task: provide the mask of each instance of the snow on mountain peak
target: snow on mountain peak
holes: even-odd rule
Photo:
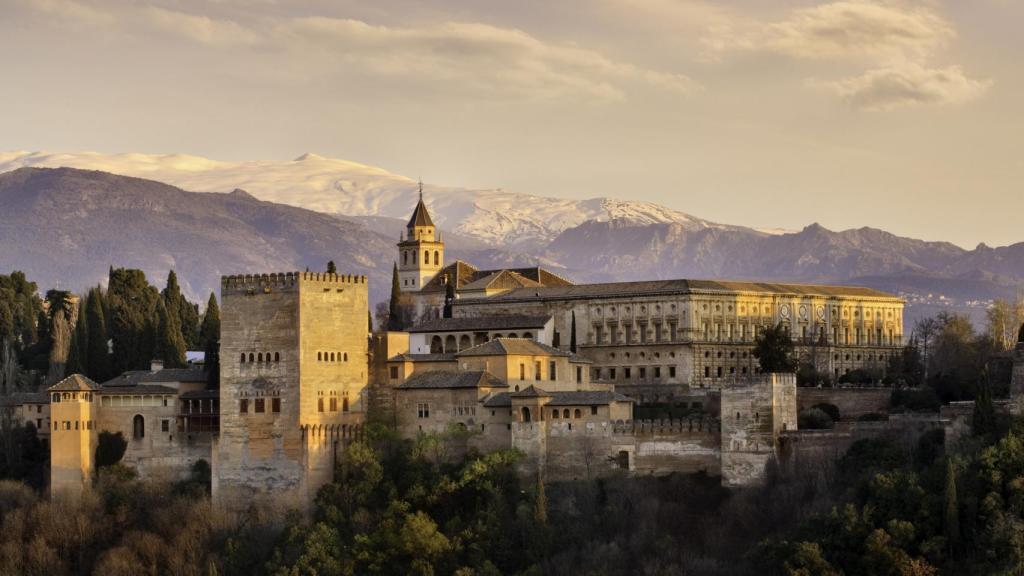
[[[157,180],[191,191],[220,192],[242,189],[259,199],[340,215],[407,218],[417,199],[417,181],[377,167],[306,153],[291,161],[259,161],[225,162],[181,154],[106,154],[94,152],[60,153],[15,151],[0,154],[0,173],[26,166],[53,167],[64,166],[102,171]],[[440,228],[476,237],[492,245],[525,245],[550,241],[563,231],[589,220],[617,220],[641,225],[661,223],[681,225],[693,229],[720,226],[653,203],[604,198],[577,200],[544,197],[493,189],[480,190],[424,185],[425,199]]]

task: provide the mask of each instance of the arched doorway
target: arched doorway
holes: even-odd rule
[[[432,337],[430,347],[430,352],[436,354],[443,353],[443,345],[441,337],[436,335]]]
[[[522,421],[527,423],[531,421],[531,415],[529,407],[522,407],[521,409]]]
[[[445,352],[452,353],[456,352],[456,339],[454,335],[448,335],[445,340]]]

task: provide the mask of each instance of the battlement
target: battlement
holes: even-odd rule
[[[315,283],[326,285],[366,285],[367,279],[365,275],[343,274],[334,274],[314,272],[283,272],[279,273],[235,275],[221,277],[221,284],[222,294],[246,294],[267,293],[277,290],[295,290],[300,283],[307,284]]]

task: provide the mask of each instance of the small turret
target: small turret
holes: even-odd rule
[[[405,235],[397,245],[399,249],[399,266],[402,292],[413,292],[421,290],[443,267],[444,244],[441,240],[423,198],[423,185],[420,181],[418,187],[419,199],[408,222]]]

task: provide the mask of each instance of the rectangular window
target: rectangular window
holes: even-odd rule
[[[397,366],[394,366],[390,367],[390,378],[393,379],[397,379],[398,377],[398,368]]]
[[[678,330],[677,323],[672,322],[669,324],[670,330],[670,341],[677,341]]]
[[[346,390],[343,394],[343,399],[342,411],[344,412],[348,412],[349,410],[349,400],[348,393]]]
[[[275,413],[279,413],[281,410],[281,399],[279,398],[272,398],[272,412]]]
[[[162,420],[161,421],[161,431],[164,432],[169,432],[169,420],[165,419],[164,419]]]
[[[661,323],[655,323],[654,328],[655,340],[656,344],[662,342],[663,338],[663,332]]]
[[[576,371],[576,382],[582,382],[582,367],[577,366]]]
[[[556,364],[553,360],[549,364],[549,372],[548,376],[549,380],[554,381],[556,380]]]
[[[542,363],[538,361],[536,362],[535,363],[535,379],[537,380],[541,380],[542,378]]]
[[[646,378],[646,368],[644,367],[640,367],[639,370],[639,378],[642,380]]]
[[[519,379],[521,380],[525,380],[525,364],[521,363],[520,362],[519,369]]]
[[[659,367],[654,367],[654,378],[659,379],[661,378],[661,368]]]
[[[248,414],[249,400],[244,398],[240,400],[240,414]]]
[[[647,328],[646,324],[640,324],[640,342],[643,343],[647,343]]]
[[[417,410],[418,418],[429,418],[429,403],[418,403]]]
[[[631,378],[631,368],[629,367],[624,367],[624,379],[628,380],[629,379]]]
[[[337,398],[332,396],[329,400],[329,409],[332,413],[337,411]]]
[[[669,377],[671,378],[675,378],[676,376],[676,367],[674,366],[670,366],[669,369]]]
[[[322,397],[318,398],[318,412],[323,413],[324,411],[324,400]]]
[[[613,380],[616,379],[616,368],[610,368],[609,371],[609,379]]]
[[[591,406],[591,415],[597,415],[598,411],[598,407],[596,406]]]
[[[256,398],[255,401],[254,413],[265,413],[265,400],[262,398]]]

